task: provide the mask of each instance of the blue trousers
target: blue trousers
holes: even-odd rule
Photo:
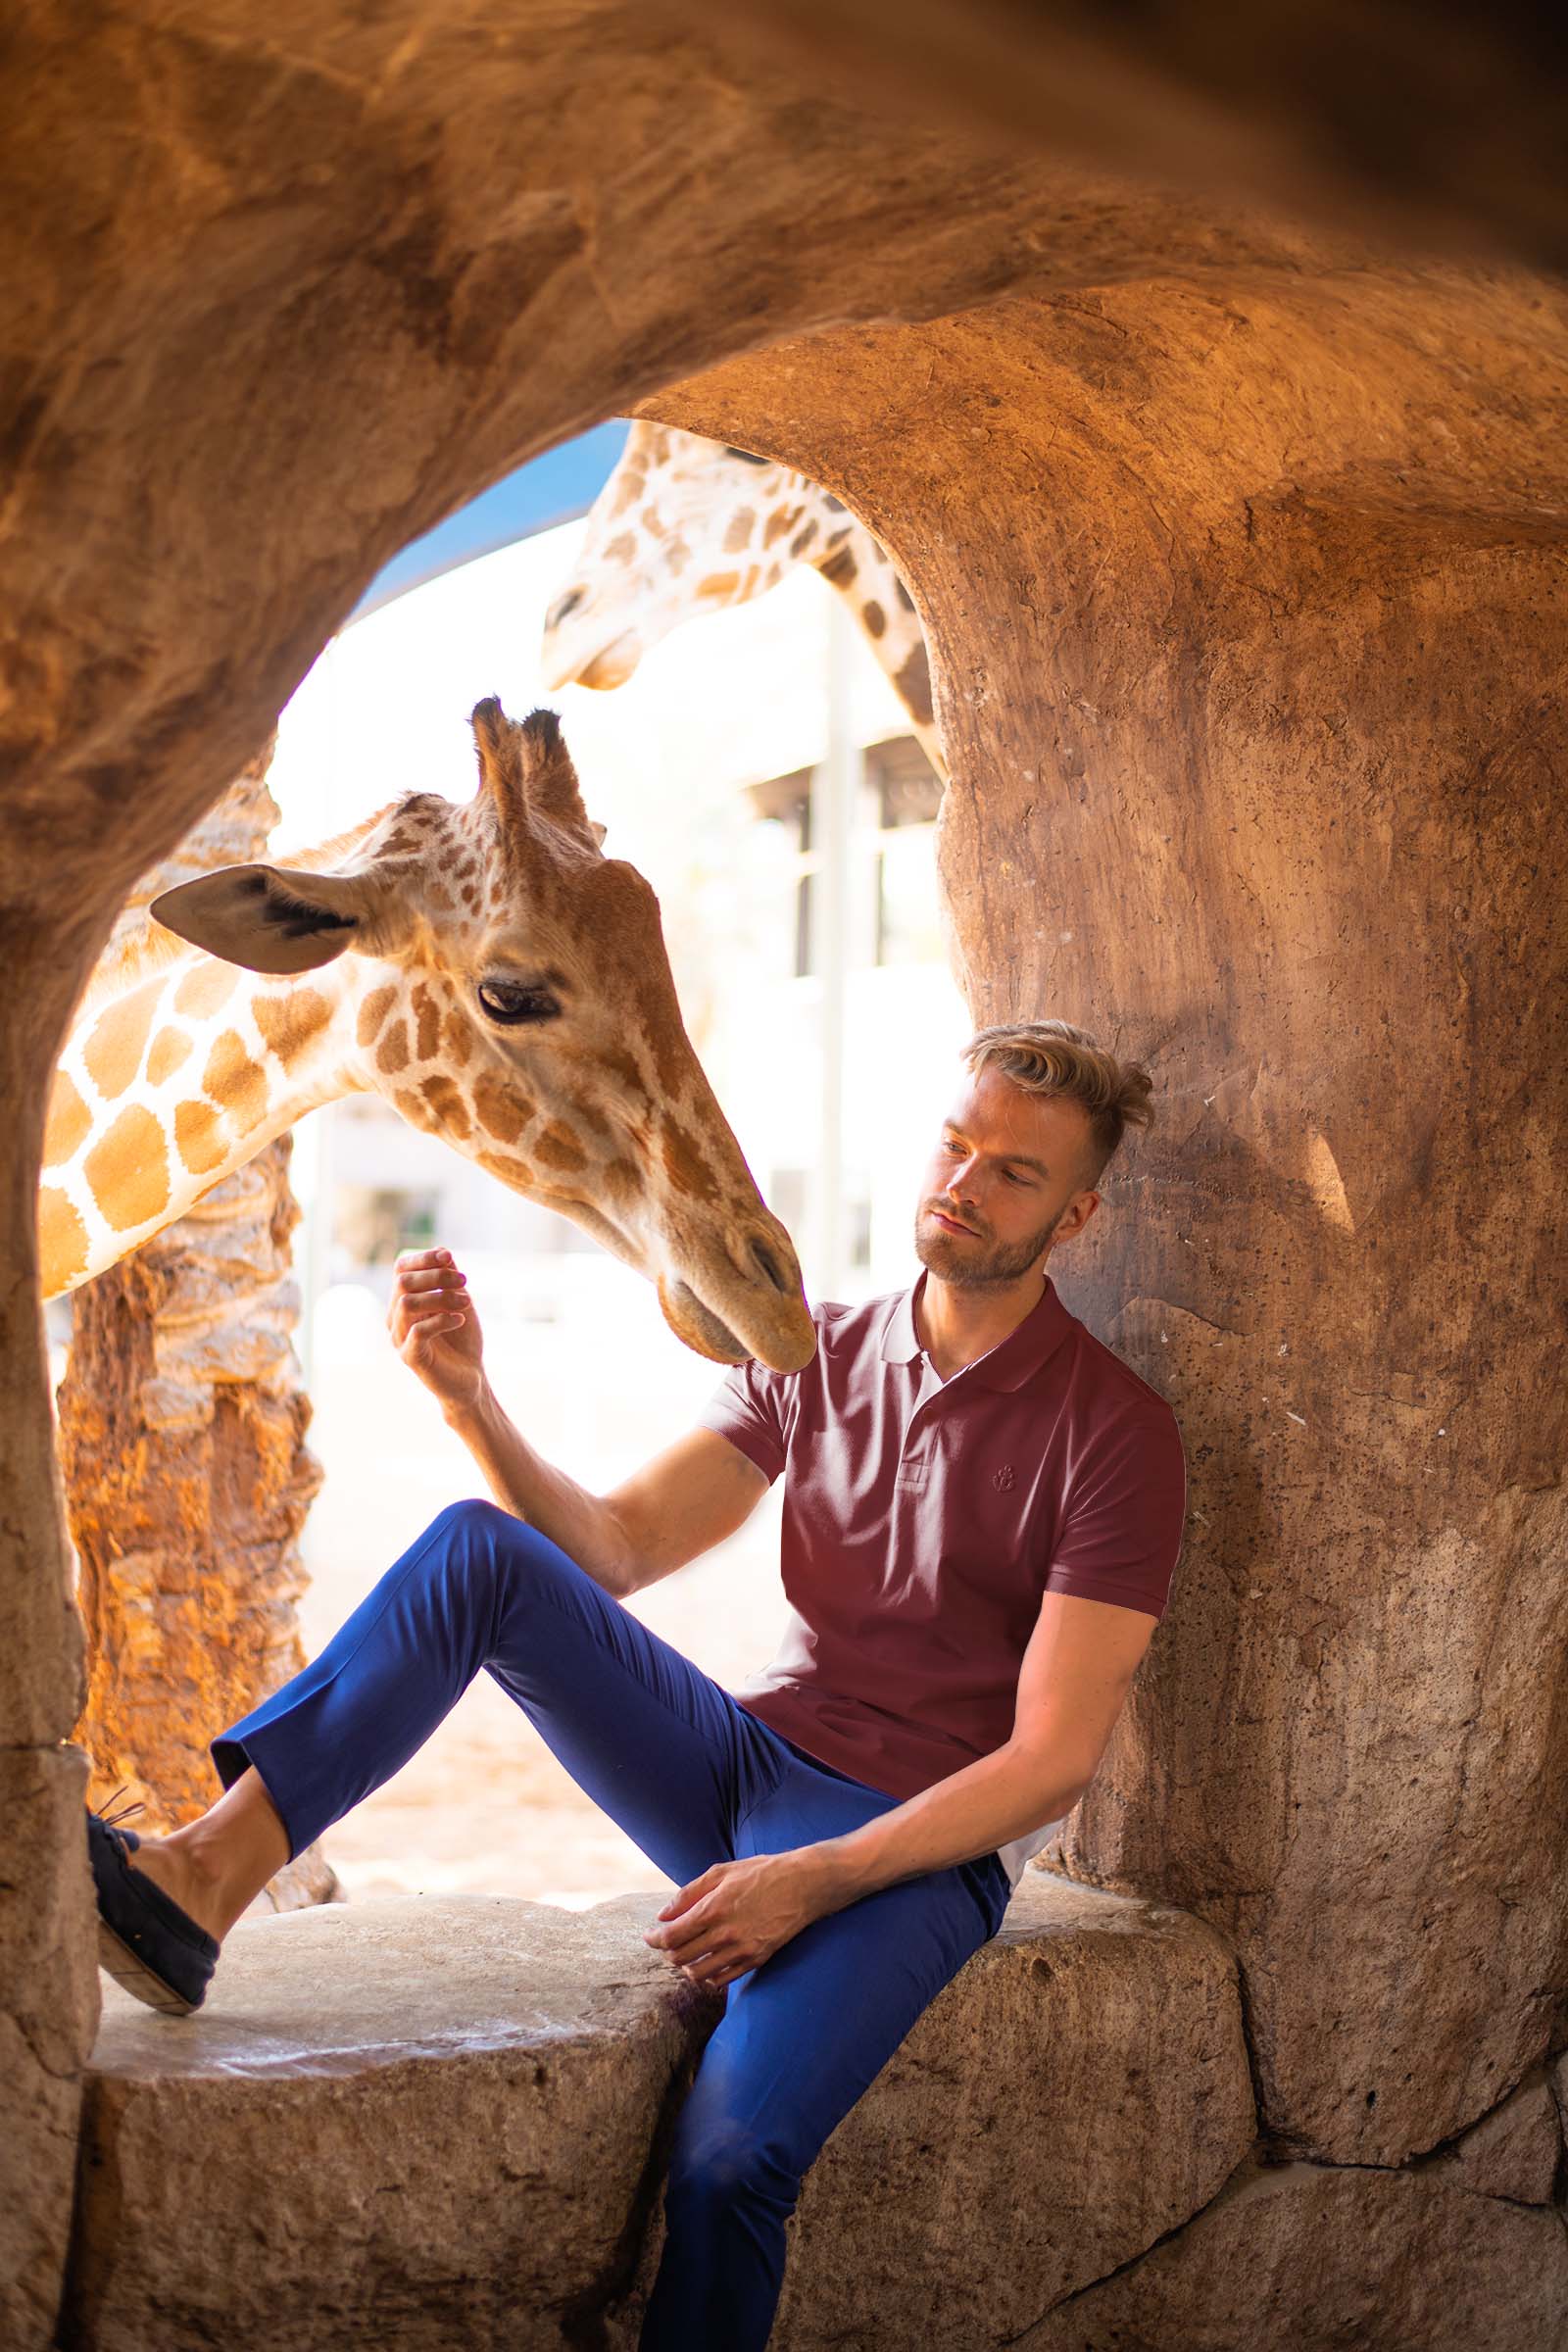
[[[856,1829],[900,1801],[818,1762],[757,1718],[612,1597],[549,1539],[491,1503],[467,1500],[445,1508],[386,1573],[311,1665],[210,1743],[224,1788],[254,1765],[297,1853],[413,1757],[482,1667],[525,1712],[575,1781],[670,1879],[684,1885],[718,1860],[790,1849]],[[665,2189],[665,2243],[639,2340],[641,2352],[749,2352],[766,2345],[784,2276],[785,2229],[805,2174],[830,2132],[872,2082],[925,2007],[1001,1924],[1010,1892],[999,1858],[989,1855],[879,1889],[814,1922],[730,1985],[676,2125]]]

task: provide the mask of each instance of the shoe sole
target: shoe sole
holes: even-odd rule
[[[143,1962],[100,1916],[98,1923],[98,1964],[140,2002],[165,2014],[183,2016],[193,2014],[198,2004],[186,2000]]]

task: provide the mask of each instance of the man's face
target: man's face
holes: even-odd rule
[[[1090,1140],[1090,1118],[1079,1104],[1028,1094],[991,1064],[966,1078],[944,1122],[922,1185],[913,1237],[917,1255],[931,1273],[953,1286],[1000,1286],[1019,1279],[1053,1247],[1081,1229],[1098,1204],[1098,1195],[1080,1185],[1080,1161]]]

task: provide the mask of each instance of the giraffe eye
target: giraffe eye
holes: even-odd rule
[[[561,1016],[563,1006],[553,991],[544,986],[506,980],[487,980],[478,983],[476,992],[481,1007],[495,1024],[505,1026],[546,1022]]]

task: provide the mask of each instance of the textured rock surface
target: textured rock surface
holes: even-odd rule
[[[609,2340],[631,2342],[662,2238],[647,2226],[663,2166],[663,2135],[721,2005],[684,1986],[640,1938],[660,1900],[651,1893],[575,1914],[513,1900],[402,1898],[247,1925],[231,1936],[205,2010],[172,2026],[110,1987],[90,2076],[80,2258],[67,2340],[110,2352],[265,2339],[281,2352],[332,2341],[392,2346],[565,2344],[612,2301]],[[1250,2148],[1253,2118],[1234,1967],[1209,1929],[1172,1912],[1034,1875],[1019,1890],[1001,1934],[942,1994],[823,2151],[795,2217],[779,2344],[1002,2344],[1044,2306],[1142,2250],[1207,2201]]]
[[[136,1827],[156,1835],[197,1816],[220,1793],[207,1740],[304,1665],[296,1604],[305,1578],[297,1542],[321,1474],[304,1440],[311,1410],[292,1343],[300,1309],[289,1240],[300,1215],[287,1177],[292,1139],[282,1138],[209,1191],[197,1208],[74,1295],[71,1353],[58,1396],[61,1463],[88,1646],[88,1702],[74,1735],[90,1758],[89,1800],[98,1805],[122,1786],[148,1808]],[[104,960],[144,921],[147,902],[194,874],[260,856],[278,814],[266,781],[270,754],[251,763],[168,860],[138,880],[117,924]],[[337,1885],[318,1847],[298,1855],[269,1889],[274,1908],[332,1897]]]
[[[8,2004],[0,2014],[0,2082],[6,2090],[7,2128],[0,2135],[0,2346],[48,2341],[59,2295],[59,2267],[75,2165],[82,2022],[96,2020],[98,2005],[96,1967],[82,1858],[83,1760],[73,1750],[0,1749],[0,1817],[22,1862],[0,1912],[0,1981],[8,1989]]]
[[[66,2335],[74,2345],[124,2352],[265,2342],[276,2352],[317,2352],[325,2343],[409,2347],[565,2346],[576,2308],[602,2298],[635,2231],[655,2134],[718,2005],[683,1984],[640,1938],[658,1896],[621,1898],[583,1915],[500,1897],[413,1898],[301,1911],[244,1925],[232,1933],[203,2012],[172,2023],[109,1989],[87,2092],[80,2249]]]
[[[1221,2352],[1273,2344],[1298,2352],[1343,2352],[1349,2346],[1419,2352],[1560,2352],[1568,2342],[1568,2237],[1557,2214],[1469,2194],[1422,2171],[1396,2173],[1367,2168],[1327,2169],[1298,2162],[1254,2172],[1229,2188],[1194,2221],[1120,2274],[1072,2298],[1014,2340],[1020,2352]]]
[[[1004,2345],[1059,2297],[1132,2258],[1209,2201],[1252,2144],[1254,2116],[1234,1965],[1213,1934],[1188,1916],[1032,1872],[1019,1884],[1003,1928],[924,2014],[869,2090],[836,2129],[807,2179],[789,2232],[788,2268],[773,2335],[783,2352],[829,2352],[830,2347],[942,2346],[945,2352],[980,2352]],[[644,2248],[635,2294],[615,2316],[611,2338],[629,2352],[662,2240],[662,2211]]]
[[[1418,276],[1139,283],[1005,303],[916,328],[853,328],[735,362],[643,405],[673,421],[802,463],[863,513],[921,602],[951,767],[938,847],[972,1010],[982,1022],[1052,1011],[1082,1021],[1153,1068],[1161,1120],[1113,1172],[1103,1212],[1054,1271],[1070,1305],[1174,1403],[1188,1448],[1190,1518],[1173,1599],[1096,1781],[1051,1857],[1076,1876],[1173,1901],[1219,1926],[1240,1956],[1264,2124],[1282,2151],[1396,2165],[1465,2130],[1544,2058],[1568,1981],[1568,1503],[1561,1341],[1568,1218],[1553,1171],[1568,1142],[1568,841],[1556,817],[1568,734],[1553,683],[1568,657],[1568,304],[1559,290],[1431,270]]]
[[[1450,245],[1486,240],[1558,269],[1568,260],[1568,176],[1563,172],[1564,55],[1544,15],[1516,1],[1424,20],[1392,0],[1325,8],[1111,10],[1076,0],[742,0],[738,12],[769,56],[858,89],[889,88],[921,108],[1011,139],[1201,185],[1227,184],[1306,209],[1395,220],[1410,236]]]
[[[1396,2164],[1486,2115],[1544,2054],[1568,2000],[1560,1236],[1564,1106],[1561,773],[1563,298],[1552,284],[1397,264],[1350,231],[1280,224],[1251,204],[1135,186],[980,135],[1048,71],[1074,108],[1088,84],[1054,57],[1067,33],[1102,49],[1095,153],[1138,171],[1155,150],[1120,72],[1136,40],[1204,105],[1277,190],[1303,120],[1310,177],[1354,193],[1368,165],[1430,224],[1482,220],[1526,255],[1558,250],[1562,175],[1532,175],[1554,79],[1521,71],[1508,18],[1479,17],[1459,87],[1516,89],[1506,172],[1381,107],[1341,28],[1221,46],[1193,12],[1090,25],[1031,10],[980,95],[942,65],[956,44],[989,73],[974,11],[934,5],[911,55],[932,112],[894,118],[872,12],[836,13],[833,51],[873,25],[855,85],[638,7],[400,0],[356,14],[277,0],[263,26],[214,0],[137,1],[92,25],[34,7],[11,25],[0,118],[0,431],[7,484],[0,564],[0,759],[6,775],[0,1169],[0,1722],[6,1741],[52,1756],[82,1704],[33,1279],[33,1203],[44,1091],[74,996],[127,890],[267,738],[282,701],[381,562],[404,540],[544,444],[744,352],[767,351],[666,412],[807,466],[884,536],[921,602],[955,774],[942,852],[976,1010],[1064,1009],[1152,1058],[1167,1116],[1095,1226],[1072,1302],[1177,1404],[1196,1479],[1183,1580],[1102,1773],[1061,1850],[1071,1870],[1195,1908],[1235,1937],[1265,2119],[1282,2146]],[[46,1948],[81,1925],[80,1848],[54,1882],[12,1818],[0,1827],[0,2015],[36,2014],[35,1920]],[[66,2239],[65,2179],[10,2072],[13,2277],[44,2281]],[[60,1976],[63,2065],[85,2046],[91,1986]],[[1428,57],[1431,30],[1403,16],[1386,42]],[[1185,116],[1180,167],[1209,151]]]
[[[1559,2115],[1544,2069],[1532,2077],[1458,2139],[1451,2151],[1439,2160],[1457,2183],[1479,2194],[1540,2205],[1551,2203],[1563,2145]]]

